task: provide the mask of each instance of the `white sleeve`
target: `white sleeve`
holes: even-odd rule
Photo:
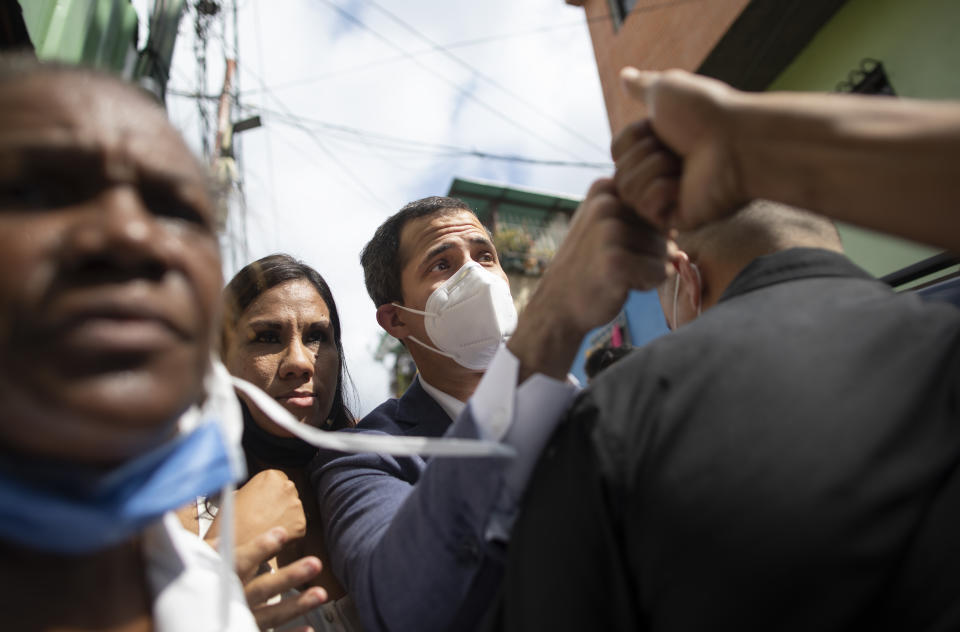
[[[541,451],[578,391],[578,385],[569,381],[560,381],[541,374],[534,374],[517,387],[519,360],[502,344],[469,402],[472,415],[482,438],[501,441],[515,449],[517,454],[504,471],[502,491],[486,531],[487,539],[507,541],[519,500],[522,496]]]

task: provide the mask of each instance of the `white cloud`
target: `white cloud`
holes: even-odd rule
[[[480,178],[564,194],[582,195],[599,172],[588,169],[544,167],[402,152],[321,130],[313,137],[270,113],[286,109],[294,115],[427,143],[455,145],[489,152],[568,160],[606,161],[609,135],[593,54],[582,10],[556,0],[490,0],[480,3],[463,0],[380,0],[381,5],[437,43],[445,45],[498,36],[487,43],[451,48],[454,54],[531,105],[523,102],[436,51],[404,59],[394,47],[342,17],[323,0],[240,0],[238,32],[241,103],[261,113],[265,127],[244,133],[239,139],[245,177],[248,214],[247,233],[250,260],[278,251],[292,253],[320,271],[330,284],[341,313],[348,364],[358,390],[361,414],[387,398],[387,370],[371,358],[380,333],[363,282],[358,254],[379,223],[406,202],[427,195],[444,194],[454,177]],[[367,0],[333,0],[405,52],[420,52],[429,46],[374,8]],[[196,63],[192,48],[192,13],[183,19],[170,85],[191,91],[195,89]],[[170,96],[171,117],[197,149],[200,145],[198,117],[194,100]],[[233,41],[229,28],[224,39],[215,24],[208,54],[208,93],[218,93],[224,69],[221,41]],[[595,142],[595,148],[548,119],[556,119]],[[274,89],[259,93],[261,80]]]

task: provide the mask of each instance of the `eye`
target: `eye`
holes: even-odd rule
[[[449,265],[446,260],[440,260],[431,267],[429,271],[431,272],[448,270],[450,266]]]
[[[173,196],[149,196],[144,195],[144,202],[153,214],[159,217],[181,220],[199,226],[207,227],[208,223],[205,215],[193,205],[185,202]]]
[[[309,332],[305,338],[305,343],[309,345],[315,345],[324,344],[329,341],[329,336],[326,330],[318,329]]]
[[[44,180],[37,178],[29,178],[22,180],[0,184],[0,206],[29,209],[52,209],[68,205],[81,200],[84,192],[78,187],[69,182],[55,179]]]
[[[252,341],[254,343],[258,343],[275,344],[281,342],[277,332],[270,330],[263,330],[265,331],[256,332]]]
[[[209,223],[207,213],[195,204],[181,196],[173,186],[160,183],[146,182],[141,185],[141,196],[144,203],[155,216],[180,220],[203,227],[209,227]]]
[[[476,256],[475,260],[480,263],[496,263],[496,256],[490,251],[485,251]]]

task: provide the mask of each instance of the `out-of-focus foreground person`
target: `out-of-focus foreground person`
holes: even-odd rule
[[[206,389],[221,279],[212,205],[201,168],[155,102],[120,81],[88,71],[40,65],[35,61],[4,57],[0,61],[0,391],[3,407],[0,435],[0,573],[5,628],[23,630],[115,630],[256,629],[235,576],[223,574],[216,552],[183,529],[171,511],[198,494],[212,494],[229,484],[240,470],[231,454],[236,440],[217,419],[214,398]]]
[[[574,406],[535,472],[512,541],[499,629],[712,630],[950,630],[960,628],[960,548],[955,537],[960,527],[960,315],[955,306],[897,293],[844,259],[826,218],[761,200],[734,214],[738,201],[760,196],[807,205],[834,216],[941,245],[959,246],[955,206],[960,200],[960,149],[960,106],[883,99],[816,95],[741,94],[713,81],[682,73],[625,73],[628,89],[647,101],[652,119],[627,128],[613,143],[619,195],[653,224],[682,226],[674,275],[658,289],[666,318],[674,330],[603,373]]]
[[[223,340],[222,351],[225,365],[232,374],[254,384],[275,399],[301,423],[334,431],[353,426],[355,421],[345,402],[348,377],[341,339],[341,321],[331,290],[322,276],[311,267],[285,254],[267,256],[242,268],[227,285],[224,294]],[[297,625],[310,625],[316,631],[358,629],[353,608],[330,567],[316,500],[305,469],[318,450],[275,424],[252,403],[241,401],[244,419],[243,445],[250,479],[236,495],[237,541],[242,544],[272,526],[281,525],[294,537],[269,564],[274,568],[297,564],[305,586],[319,587],[288,596],[289,604],[274,606],[274,627],[296,610],[304,615],[276,629],[291,629]],[[216,534],[218,527],[215,519],[207,536]],[[322,562],[322,572],[315,577],[316,561]],[[199,516],[204,519],[206,506],[199,506]]]

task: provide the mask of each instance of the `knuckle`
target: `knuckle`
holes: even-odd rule
[[[592,183],[588,191],[586,201],[610,191],[613,187],[613,180],[609,178],[599,178]]]

